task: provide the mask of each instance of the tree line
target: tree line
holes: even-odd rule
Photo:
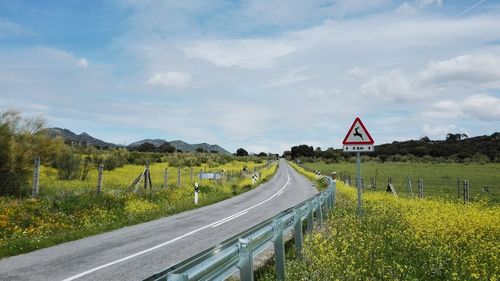
[[[469,138],[466,134],[460,133],[447,133],[445,140],[432,140],[428,137],[424,137],[418,140],[400,141],[395,141],[389,144],[384,144],[375,146],[375,151],[371,153],[366,153],[366,157],[384,162],[389,161],[400,161],[406,159],[418,161],[423,160],[427,161],[431,160],[454,162],[500,162],[500,133],[497,132],[490,135],[481,136]],[[306,144],[294,146],[289,150],[284,152],[282,156],[292,159],[300,159],[302,158],[306,160],[321,159],[333,162],[350,160],[353,154],[344,153],[342,149],[335,149],[331,147],[323,151],[320,147],[314,148]]]

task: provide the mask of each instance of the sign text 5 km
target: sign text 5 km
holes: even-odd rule
[[[343,144],[343,148],[344,152],[374,152],[374,140],[358,116],[353,123],[347,134],[344,139]]]

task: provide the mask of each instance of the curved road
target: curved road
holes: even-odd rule
[[[241,232],[314,195],[317,191],[310,181],[293,170],[285,161],[281,160],[277,173],[270,181],[261,185],[257,188],[238,196],[209,206],[148,222],[124,228],[21,255],[0,260],[0,280],[138,280],[145,278],[151,275],[223,241]]]

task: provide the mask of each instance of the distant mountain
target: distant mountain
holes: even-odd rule
[[[193,152],[200,148],[204,149],[208,152],[215,151],[222,154],[232,154],[218,145],[213,145],[205,143],[195,144],[190,144],[180,140],[177,140],[168,142],[168,143],[177,149],[186,152]],[[146,139],[139,141],[135,142],[128,145],[128,147],[136,147],[144,143],[151,143],[158,147],[162,144],[168,141],[161,139]]]
[[[158,147],[163,144],[167,142],[166,140],[160,139],[145,139],[140,141],[134,142],[128,145],[127,147],[136,147],[141,145],[145,143],[150,143]]]
[[[49,128],[44,130],[49,136],[53,138],[57,137],[61,137],[67,142],[73,142],[77,144],[90,145],[98,147],[117,147],[117,145],[100,140],[91,136],[84,132],[78,135],[68,129],[64,129],[55,127],[53,128]],[[213,145],[205,143],[195,144],[189,144],[180,140],[170,141],[169,143],[178,150],[186,152],[193,152],[200,148],[202,148],[208,152],[215,151],[221,154],[232,154],[218,145]],[[167,142],[166,140],[160,139],[145,139],[140,141],[135,142],[128,145],[129,148],[137,147],[144,143],[150,143],[158,147]]]
[[[53,128],[49,128],[44,130],[49,136],[53,138],[60,137],[66,141],[73,142],[77,144],[94,146],[101,147],[115,147],[116,145],[111,143],[105,142],[99,139],[93,137],[84,132],[78,135],[67,129],[64,129],[55,127]]]
[[[197,149],[192,146],[194,145],[192,145],[180,140],[173,140],[175,141],[170,141],[169,143],[178,150],[186,151],[189,152],[194,151]]]

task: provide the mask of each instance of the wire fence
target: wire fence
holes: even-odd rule
[[[375,163],[370,162],[361,164],[361,180],[364,191],[387,191],[390,184],[399,196],[419,197],[418,181],[422,181],[423,188],[423,197],[439,197],[454,200],[464,200],[464,193],[472,201],[487,199],[496,202],[500,201],[500,165],[496,164],[471,164],[467,165],[455,163],[435,164],[411,163]],[[320,163],[307,163],[302,166],[311,171],[317,170],[326,176],[335,170],[339,180],[352,186],[356,185],[355,163],[334,163],[330,164]]]

